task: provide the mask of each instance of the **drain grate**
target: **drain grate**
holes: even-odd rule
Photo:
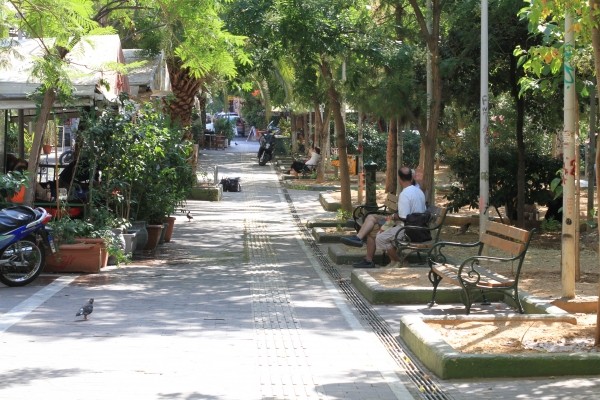
[[[430,375],[422,370],[405,351],[400,343],[391,332],[389,326],[381,316],[375,312],[369,304],[364,301],[347,279],[343,279],[337,268],[332,264],[327,256],[323,253],[307,227],[303,225],[287,189],[282,186],[282,190],[287,202],[294,221],[301,233],[303,239],[320,263],[323,269],[338,285],[340,289],[364,319],[385,346],[389,353],[417,387],[422,399],[441,400],[452,399],[444,393]]]

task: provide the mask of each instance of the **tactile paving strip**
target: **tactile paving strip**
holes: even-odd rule
[[[390,330],[389,326],[356,291],[347,279],[343,279],[336,267],[332,264],[327,256],[323,253],[313,237],[307,227],[303,225],[286,188],[284,186],[283,191],[293,218],[305,242],[313,252],[314,256],[318,259],[324,271],[336,282],[351,304],[355,307],[358,312],[371,327],[388,351],[417,387],[422,398],[426,399],[439,400],[452,399],[446,395],[428,373],[423,371],[406,352]]]

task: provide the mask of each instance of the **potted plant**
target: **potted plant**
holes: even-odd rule
[[[47,155],[51,153],[52,147],[57,145],[58,131],[58,125],[55,120],[48,121],[46,131],[43,137],[43,143],[42,148],[43,154]]]
[[[29,181],[27,172],[12,171],[5,174],[0,174],[0,194],[1,198],[0,205],[4,203],[22,203],[24,199],[24,195],[25,189],[28,185]]]
[[[191,143],[181,143],[182,131],[172,127],[167,119],[149,103],[137,106],[122,96],[120,111],[106,110],[100,117],[89,121],[87,130],[80,132],[80,136],[87,145],[82,147],[82,156],[89,161],[90,165],[97,165],[102,171],[102,180],[91,188],[88,196],[91,210],[102,209],[127,221],[143,221],[151,225],[159,225],[162,231],[165,216],[172,215],[180,203],[185,200],[197,180],[190,162],[193,147]]]
[[[214,123],[214,128],[216,135],[220,136],[224,136],[230,142],[234,137],[237,131],[236,129],[235,122],[227,118],[218,118]]]
[[[58,246],[58,253],[49,255],[46,259],[46,272],[75,272],[96,273],[107,264],[109,255],[115,256],[118,262],[124,260],[124,255],[121,245],[109,227],[97,227],[90,222],[65,216],[47,223]]]
[[[50,230],[58,247],[58,252],[55,254],[49,254],[46,259],[45,272],[73,272],[96,273],[105,265],[104,260],[103,246],[99,243],[86,243],[76,238],[85,236],[91,228],[82,220],[65,217],[53,220],[47,224]]]

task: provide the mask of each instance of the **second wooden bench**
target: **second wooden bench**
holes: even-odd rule
[[[487,221],[486,228],[478,242],[472,243],[440,242],[432,246],[428,256],[428,261],[430,268],[429,279],[433,285],[433,292],[430,306],[434,306],[438,284],[444,279],[453,284],[459,286],[463,289],[463,301],[466,307],[466,313],[469,314],[474,299],[481,297],[487,303],[486,292],[498,292],[506,295],[513,300],[519,313],[524,313],[523,308],[519,298],[518,289],[520,275],[526,253],[534,230],[529,231],[495,222]],[[448,250],[453,248],[469,249],[471,254],[466,257],[451,259]]]

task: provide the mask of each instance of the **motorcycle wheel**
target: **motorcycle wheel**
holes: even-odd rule
[[[264,154],[260,157],[259,161],[259,165],[261,166],[265,166],[267,162],[267,158],[265,154],[263,153]]]
[[[37,278],[41,272],[45,263],[45,253],[44,248],[37,245],[35,237],[30,236],[10,245],[3,250],[0,256],[0,282],[4,283],[5,285],[15,287],[27,285]]]
[[[59,159],[59,164],[64,165],[70,164],[74,159],[74,154],[72,150],[68,150],[61,155]]]

